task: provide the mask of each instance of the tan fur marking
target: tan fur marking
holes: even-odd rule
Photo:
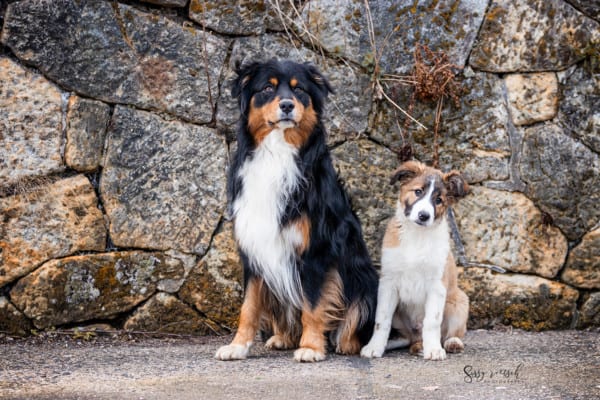
[[[269,79],[269,84],[270,82],[273,86],[277,86],[278,84],[279,83],[277,78],[273,77]]]
[[[302,237],[302,245],[298,246],[296,250],[300,254],[304,253],[308,248],[310,244],[310,236],[311,224],[309,219],[305,214],[295,222],[296,228],[300,233]]]
[[[276,122],[279,105],[279,98],[277,98],[272,101],[259,108],[255,107],[254,99],[251,100],[248,116],[248,128],[250,133],[253,137],[256,144],[260,144],[268,134],[272,131],[273,127],[268,122]]]
[[[306,302],[304,306],[301,319],[303,328],[300,344],[300,348],[309,348],[318,352],[325,354],[325,332],[332,329],[339,323],[344,306],[342,284],[341,279],[337,271],[332,271],[326,278],[318,304],[313,308]]]
[[[358,304],[352,304],[347,310],[341,330],[338,345],[336,349],[337,353],[350,355],[359,353],[361,348],[361,344],[356,334],[356,332],[361,320],[361,311]]]
[[[232,343],[233,344],[246,346],[248,343],[253,341],[259,326],[262,312],[262,297],[263,284],[262,280],[253,279],[248,282],[245,293],[240,315],[240,319],[237,331]]]
[[[305,108],[300,102],[294,99],[294,103],[296,112],[296,121],[297,125],[293,128],[286,129],[284,133],[285,140],[297,148],[299,148],[305,143],[312,133],[317,122],[317,115],[311,105]]]
[[[400,224],[394,215],[390,220],[387,225],[386,231],[383,240],[383,248],[392,248],[397,247],[400,243],[399,235],[400,233]]]
[[[298,80],[296,78],[292,78],[290,81],[290,86],[292,89],[296,87],[298,83]]]

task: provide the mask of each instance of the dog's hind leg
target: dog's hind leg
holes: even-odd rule
[[[336,353],[349,355],[360,353],[361,345],[357,332],[361,323],[361,316],[365,312],[361,310],[361,305],[358,303],[354,303],[349,307],[344,319],[340,325],[336,340]]]
[[[457,353],[464,351],[464,345],[462,341],[467,329],[467,325],[469,302],[468,297],[461,289],[457,288],[450,293],[449,292],[446,302],[444,313],[444,320],[442,326],[442,336],[444,349],[450,353]]]
[[[312,362],[324,360],[326,351],[326,341],[325,332],[331,330],[338,323],[342,316],[343,308],[343,296],[341,279],[337,272],[331,272],[326,278],[316,305],[311,305],[309,301],[306,301],[303,308],[301,317],[302,327],[302,334],[300,340],[300,348],[294,352],[294,360],[301,362]]]

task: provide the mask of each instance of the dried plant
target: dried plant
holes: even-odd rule
[[[460,107],[460,96],[464,91],[456,79],[456,73],[461,68],[450,62],[448,56],[442,51],[435,52],[425,45],[417,43],[414,52],[414,67],[411,76],[403,76],[387,75],[385,80],[414,87],[409,104],[409,113],[414,107],[415,100],[425,103],[436,103],[436,110],[434,126],[433,149],[432,163],[435,168],[439,168],[439,131],[441,123],[441,115],[445,98],[450,98],[454,103],[456,107]],[[404,131],[408,132],[411,119],[406,119],[404,127]]]

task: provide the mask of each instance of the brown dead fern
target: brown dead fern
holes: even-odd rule
[[[463,88],[459,84],[456,79],[456,71],[460,69],[457,65],[450,63],[449,58],[443,51],[434,52],[426,45],[417,43],[415,47],[414,56],[415,63],[411,80],[414,88],[409,109],[413,108],[415,98],[424,103],[436,103],[436,110],[434,126],[433,149],[433,167],[439,168],[439,130],[441,123],[441,114],[443,106],[444,98],[450,98],[454,103],[456,107],[460,106],[460,96],[463,92]],[[407,119],[407,124],[411,122]]]

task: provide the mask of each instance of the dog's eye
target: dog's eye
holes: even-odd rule
[[[268,84],[270,85],[265,86],[262,90],[263,93],[269,93],[273,92],[274,89],[272,85]]]
[[[442,201],[441,197],[437,197],[435,200],[435,204],[438,205],[442,204],[443,201]]]
[[[305,92],[302,88],[298,87],[296,87],[295,86],[294,91],[297,94],[301,94]]]
[[[416,196],[421,196],[422,192],[422,190],[420,189],[416,189],[414,192]]]

